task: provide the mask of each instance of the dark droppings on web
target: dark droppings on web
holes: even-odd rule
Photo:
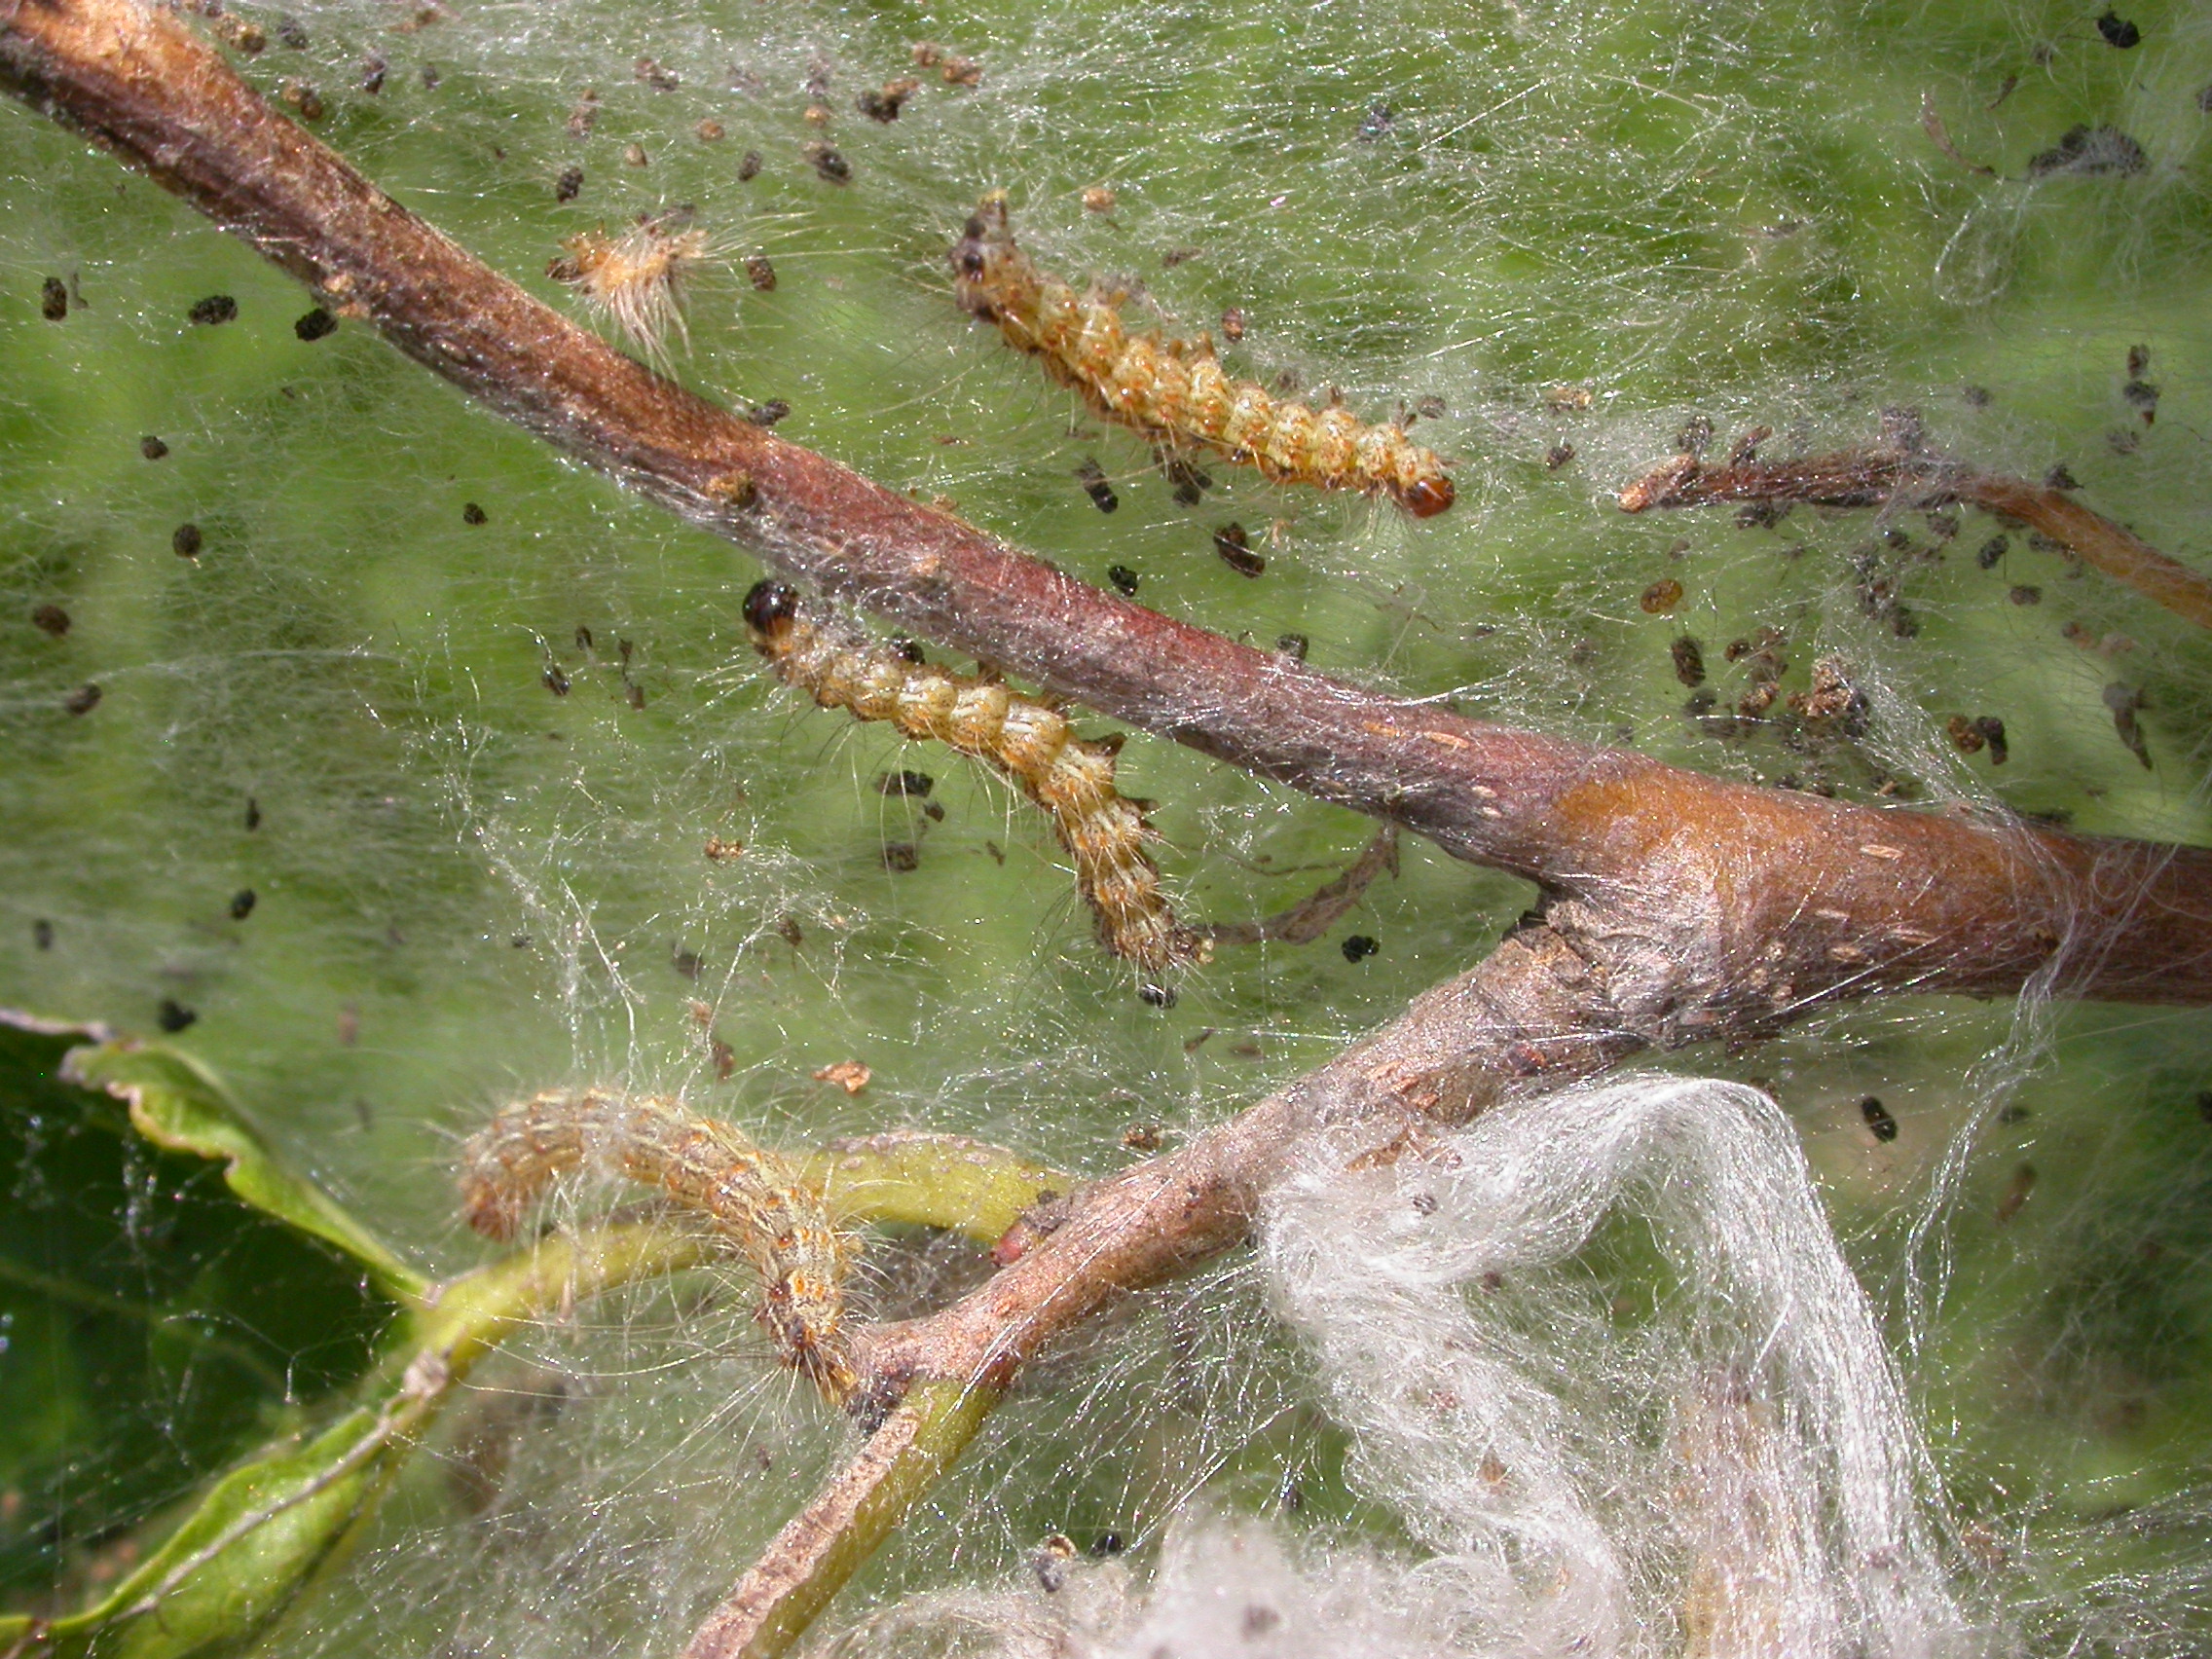
[[[1266,570],[1266,558],[1251,549],[1247,534],[1240,523],[1231,522],[1214,533],[1212,539],[1215,552],[1231,570],[1243,576],[1257,578]]]
[[[1113,513],[1119,506],[1118,498],[1103,470],[1095,460],[1087,458],[1075,470],[1075,475],[1098,510],[1103,513]]]
[[[2028,176],[2041,177],[2057,174],[2083,176],[2123,176],[2143,173],[2149,166],[2149,157],[2139,142],[2114,127],[2079,125],[2067,130],[2053,147],[2038,154],[2027,165]]]

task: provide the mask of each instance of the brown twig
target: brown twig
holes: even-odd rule
[[[1318,938],[1357,903],[1376,876],[1386,869],[1395,875],[1398,866],[1397,829],[1386,823],[1344,872],[1293,905],[1270,915],[1246,922],[1212,924],[1199,930],[1215,944],[1241,945],[1273,942],[1303,945]]]
[[[1548,926],[1511,936],[1481,967],[1427,993],[1394,1023],[1285,1090],[1256,1104],[1188,1145],[1073,1194],[1064,1221],[980,1288],[938,1313],[863,1334],[863,1367],[885,1404],[923,1389],[954,1389],[994,1401],[1051,1341],[1131,1292],[1161,1282],[1246,1236],[1262,1195],[1294,1155],[1305,1130],[1327,1124],[1367,1123],[1376,1156],[1389,1157],[1425,1124],[1461,1121],[1516,1088],[1552,1087],[1604,1070],[1641,1048],[1576,947]],[[873,1440],[782,1532],[685,1649],[684,1659],[763,1659],[784,1649],[799,1607],[818,1605],[823,1581],[848,1571],[849,1517],[893,1480],[893,1453],[911,1428],[901,1428],[882,1446]]]
[[[1854,507],[1895,504],[1914,511],[1962,502],[2020,523],[2051,538],[2085,563],[2199,626],[2212,627],[2212,580],[2163,554],[2120,525],[2083,506],[2060,489],[1976,469],[1913,447],[1883,447],[1762,463],[1753,459],[1709,467],[1696,456],[1678,456],[1627,486],[1617,499],[1622,510],[1630,513],[1729,502]]]
[[[1484,722],[1361,689],[1085,586],[953,517],[921,506],[687,392],[571,323],[436,232],[268,105],[172,14],[129,0],[0,0],[0,85],[125,156],[426,366],[530,429],[786,570],[922,634],[989,659],[1056,692],[1238,765],[1426,835],[1449,852],[1584,897],[1633,894],[1646,930],[1666,937],[1669,974],[1709,1022],[1714,995],[1754,974],[1786,1003],[1899,985],[1986,993],[2014,987],[2074,940],[2065,985],[2079,994],[2211,1001],[2212,855],[1881,810],[1706,779],[1637,756]],[[1877,498],[1904,462],[1862,460],[1863,499]],[[1693,461],[1675,491],[1695,489]]]
[[[991,1390],[953,1383],[926,1383],[914,1389],[892,1411],[860,1451],[784,1529],[722,1604],[700,1626],[683,1649],[682,1659],[768,1659],[789,1649],[825,1605],[957,1457],[998,1398]]]

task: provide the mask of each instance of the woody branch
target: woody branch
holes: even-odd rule
[[[1652,469],[1619,493],[1618,505],[1627,513],[1741,501],[1772,506],[1892,507],[1914,511],[1964,502],[2042,534],[2100,571],[2199,626],[2212,627],[2212,580],[2164,554],[2123,527],[2074,500],[2058,483],[2040,484],[1980,469],[1927,448],[1917,421],[1898,411],[1879,445],[1775,461],[1761,461],[1756,449],[1769,432],[1763,426],[1744,435],[1721,463],[1708,465],[1700,455],[1681,454]]]

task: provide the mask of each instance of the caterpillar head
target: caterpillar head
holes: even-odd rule
[[[519,1228],[528,1202],[527,1197],[504,1190],[495,1181],[474,1170],[464,1174],[460,1182],[464,1219],[472,1230],[487,1237],[502,1241],[513,1239]]]
[[[842,1320],[842,1301],[834,1283],[824,1283],[804,1274],[788,1273],[768,1284],[756,1317],[766,1330],[788,1365],[815,1383],[831,1403],[841,1405],[853,1396],[860,1381],[838,1331]]]
[[[795,618],[799,606],[799,594],[792,586],[773,578],[766,578],[756,584],[748,593],[743,603],[743,615],[756,646],[765,650]]]
[[[1397,492],[1398,499],[1415,518],[1426,518],[1442,512],[1451,506],[1455,498],[1454,487],[1449,477],[1440,474],[1419,479]]]
[[[1006,194],[996,190],[984,197],[977,211],[970,217],[950,256],[956,278],[956,292],[963,307],[981,319],[995,319],[1008,288],[1007,277],[1026,276],[1026,263],[1011,237]]]

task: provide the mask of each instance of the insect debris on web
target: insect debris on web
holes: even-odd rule
[[[722,257],[711,235],[695,223],[695,210],[683,205],[656,215],[642,215],[631,230],[612,237],[602,227],[564,240],[565,253],[549,263],[546,275],[577,291],[594,315],[608,319],[652,362],[665,362],[671,333],[685,350],[689,350],[684,309],[688,285],[702,270]]]
[[[678,1101],[593,1089],[546,1091],[503,1107],[462,1148],[459,1181],[466,1222],[477,1232],[498,1239],[512,1237],[529,1207],[559,1175],[595,1164],[662,1190],[678,1203],[702,1213],[754,1263],[762,1280],[762,1304],[756,1314],[786,1365],[809,1378],[833,1404],[849,1400],[858,1383],[842,1334],[842,1283],[856,1245],[836,1230],[821,1198],[787,1160],[756,1144],[729,1124],[697,1116]]]
[[[1065,714],[994,681],[952,673],[840,625],[817,623],[791,586],[769,578],[754,586],[743,605],[753,643],[786,682],[812,695],[821,707],[845,709],[864,721],[889,720],[910,739],[933,739],[998,767],[1051,816],[1106,949],[1135,965],[1146,976],[1139,992],[1147,1002],[1165,1007],[1175,994],[1164,978],[1172,970],[1209,958],[1208,941],[1176,921],[1145,844],[1154,837],[1138,804],[1118,793],[1114,775],[1119,740],[1089,741],[1076,736]]]
[[[1192,342],[1129,336],[1120,316],[1120,296],[1082,297],[1068,285],[1040,273],[1012,238],[1005,193],[986,195],[951,253],[959,301],[973,315],[996,322],[1009,343],[1041,358],[1051,376],[1077,390],[1097,412],[1141,433],[1166,451],[1204,449],[1257,468],[1272,480],[1388,496],[1418,518],[1441,513],[1454,502],[1454,486],[1437,455],[1415,444],[1396,424],[1366,424],[1335,404],[1319,410],[1229,376],[1218,363],[1210,335]]]

